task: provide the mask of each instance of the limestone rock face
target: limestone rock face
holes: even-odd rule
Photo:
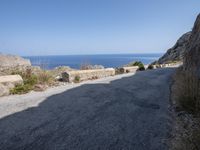
[[[1,96],[5,96],[9,95],[9,88],[6,86],[0,83],[0,98]]]
[[[198,74],[199,78],[200,76],[200,14],[199,14],[194,25],[190,39],[187,45],[186,55],[185,56],[183,64],[184,69],[191,71],[193,71]]]
[[[191,34],[191,32],[189,32],[185,33],[182,37],[181,35],[181,38],[179,38],[175,45],[166,52],[166,53],[156,62],[160,64],[169,63],[175,61],[183,61],[183,58],[186,50],[186,46],[190,38]]]
[[[30,60],[22,58],[22,57],[11,55],[6,55],[0,54],[0,71],[2,70],[14,68],[26,67],[31,66],[31,64]]]

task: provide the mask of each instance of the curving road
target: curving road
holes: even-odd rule
[[[30,93],[25,95],[15,96],[11,96],[0,98],[0,150],[7,150],[82,150],[144,150],[163,150],[168,149],[166,142],[171,128],[169,110],[168,111],[170,93],[169,88],[174,68],[160,69],[151,71],[139,72],[134,75],[124,75],[124,78],[118,79],[121,76],[92,81],[79,85],[62,87],[39,93]]]

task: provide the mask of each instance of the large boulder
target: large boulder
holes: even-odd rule
[[[197,73],[200,78],[200,14],[199,14],[194,25],[190,39],[187,45],[186,55],[185,56],[183,64],[184,69],[195,73],[195,74]]]
[[[173,62],[180,61],[182,62],[183,60],[184,55],[186,51],[186,46],[189,41],[191,34],[191,32],[188,32],[186,33],[180,37],[174,46],[168,50],[167,51],[158,61],[154,62],[154,64],[165,64]]]
[[[0,54],[0,71],[4,72],[4,71],[8,72],[8,71],[13,69],[14,70],[19,69],[21,70],[27,67],[30,67],[31,65],[31,64],[30,60],[22,58],[22,57],[11,55],[6,55]]]
[[[1,96],[5,96],[9,95],[9,88],[6,86],[0,83],[0,98]]]
[[[8,75],[4,76],[0,76],[0,83],[3,84],[11,83],[15,85],[20,84],[24,83],[23,82],[23,80],[21,76],[19,75]]]
[[[5,76],[0,76],[0,96],[4,96],[9,95],[10,91],[10,89],[14,88],[16,86],[14,85],[23,84],[23,80],[21,76],[19,75],[7,75]]]

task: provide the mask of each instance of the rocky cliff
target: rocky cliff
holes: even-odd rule
[[[12,55],[6,55],[0,54],[0,71],[3,70],[7,69],[16,68],[16,67],[19,68],[30,66],[31,66],[30,60],[25,59],[21,57]]]
[[[197,18],[192,31],[191,36],[188,43],[186,47],[186,52],[183,65],[184,69],[191,71],[192,71],[198,74],[199,78],[200,76],[200,13]]]
[[[186,46],[190,38],[191,34],[191,32],[188,32],[186,33],[179,38],[175,45],[171,48],[168,50],[167,51],[157,62],[154,62],[160,64],[168,63],[176,61],[183,61],[183,57],[186,50]]]

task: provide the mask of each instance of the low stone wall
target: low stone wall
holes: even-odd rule
[[[124,67],[120,68],[120,72],[123,73],[127,73],[136,72],[137,71],[139,67],[137,66],[133,66],[129,67]]]
[[[84,81],[88,80],[101,78],[110,76],[114,76],[115,74],[115,70],[112,68],[108,68],[106,69],[102,69],[88,70],[84,70],[70,71],[64,72],[62,73],[62,77],[63,81],[68,82],[77,82]]]
[[[162,69],[163,68],[172,67],[178,66],[177,67],[182,65],[184,63],[180,62],[176,62],[178,63],[173,63],[165,64],[161,64]]]

